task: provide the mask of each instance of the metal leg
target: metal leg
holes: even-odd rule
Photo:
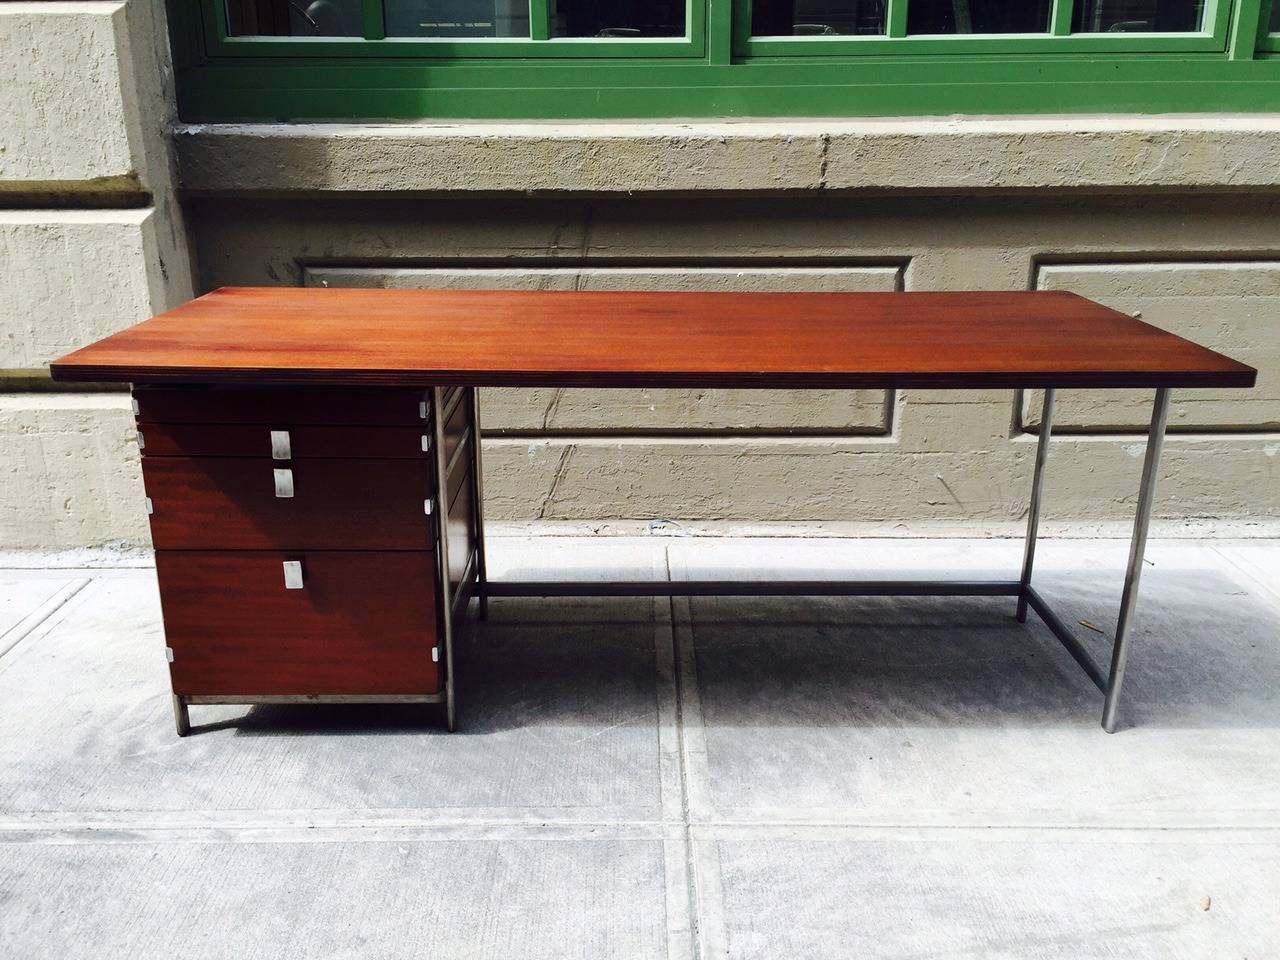
[[[476,593],[478,600],[478,611],[480,620],[486,620],[488,615],[487,571],[485,553],[485,535],[483,509],[483,466],[482,461],[480,409],[478,388],[472,388],[471,400],[472,404],[473,496],[473,508],[476,542]]]
[[[1028,516],[1028,521],[1021,581],[1022,590],[1017,605],[1016,618],[1018,622],[1026,622],[1028,600],[1027,592],[1031,584],[1044,480],[1044,475],[1052,429],[1055,395],[1053,387],[1044,390],[1039,436],[1037,445],[1032,488]]]
[[[190,731],[190,727],[188,705],[184,697],[174,694],[172,700],[175,722],[175,726],[178,738],[187,736]]]
[[[432,404],[434,437],[433,447],[436,463],[436,494],[439,508],[436,512],[438,566],[441,591],[443,639],[445,654],[445,694],[447,729],[451,732],[456,729],[456,715],[454,681],[452,606],[452,590],[449,563],[448,536],[448,507],[447,460],[445,454],[445,427],[443,418],[445,390],[439,387],[434,387]]]
[[[1129,648],[1129,637],[1144,559],[1145,548],[1169,409],[1169,392],[1167,388],[1161,388],[1156,391],[1136,514],[1127,571],[1116,630],[1110,671],[1106,691],[1102,725],[1109,734],[1115,732],[1118,722],[1118,708]]]

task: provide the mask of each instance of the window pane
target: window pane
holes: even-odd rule
[[[979,34],[1046,33],[1049,29],[1052,0],[908,0],[908,34]]]
[[[1270,24],[1270,32],[1275,33],[1280,33],[1280,0],[1273,0],[1273,6]]]
[[[1073,16],[1072,31],[1078,33],[1157,32],[1196,32],[1202,28],[1204,0],[1077,0]]]
[[[527,0],[383,0],[386,35],[390,37],[453,37],[457,38],[480,37],[529,37],[529,16]]]
[[[550,0],[551,36],[556,37],[593,37],[616,38],[658,37],[683,37],[686,31],[685,0]]]
[[[885,31],[885,0],[752,0],[752,36],[823,36],[846,35],[882,35]]]
[[[228,36],[317,36],[321,37],[352,36],[363,36],[361,0],[226,0]]]

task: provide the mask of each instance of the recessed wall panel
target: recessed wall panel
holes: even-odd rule
[[[1259,369],[1258,384],[1252,389],[1202,389],[1174,390],[1168,429],[1173,432],[1269,431],[1280,427],[1280,261],[1052,265],[1040,267],[1037,276],[1038,289],[1073,291],[1224,353]],[[1086,432],[1140,431],[1147,428],[1151,410],[1152,390],[1103,391],[1060,390],[1055,415],[1055,430]],[[1023,398],[1022,422],[1030,428],[1038,428],[1041,396],[1037,390]]]

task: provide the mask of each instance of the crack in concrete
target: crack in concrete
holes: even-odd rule
[[[548,493],[542,504],[539,512],[538,519],[546,519],[548,510],[555,499],[559,488],[567,472],[574,448],[574,445],[566,445],[562,453]]]

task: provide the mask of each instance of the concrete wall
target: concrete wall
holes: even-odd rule
[[[1175,395],[1158,511],[1165,531],[1273,532],[1280,512],[1280,249],[1280,198],[1266,192],[1206,196],[1184,193],[1072,196],[1040,191],[1013,196],[949,195],[583,199],[237,199],[195,200],[190,207],[202,285],[257,284],[609,289],[1073,289],[1257,364],[1264,373],[1252,391],[1180,391]],[[806,524],[834,530],[1018,532],[1026,505],[1038,399],[999,391],[799,394],[741,391],[490,391],[484,394],[489,515],[514,522],[550,521],[597,530],[627,530],[666,520],[692,530],[761,523]],[[1062,436],[1053,446],[1046,519],[1048,529],[1123,531],[1132,513],[1151,395],[1062,393]]]
[[[121,392],[54,389],[46,365],[54,357],[191,297],[193,287],[186,227],[175,193],[176,175],[167,132],[171,124],[172,82],[160,4],[151,0],[120,2],[0,3],[0,211],[0,549],[45,548],[145,542],[147,534],[128,397]]]
[[[128,396],[116,389],[66,391],[47,379],[50,358],[222,284],[509,288],[838,290],[1073,289],[1254,362],[1264,373],[1255,391],[1180,391],[1175,400],[1158,510],[1162,532],[1262,533],[1280,529],[1280,217],[1280,117],[1103,117],[745,123],[176,125],[161,0],[0,3],[0,367],[0,549],[147,544]],[[829,530],[1017,533],[1024,515],[1039,398],[1002,392],[488,390],[484,396],[489,515],[499,521],[619,532],[654,526],[700,531],[788,524]],[[1046,530],[1123,532],[1133,509],[1148,396],[1064,393],[1046,503]]]

